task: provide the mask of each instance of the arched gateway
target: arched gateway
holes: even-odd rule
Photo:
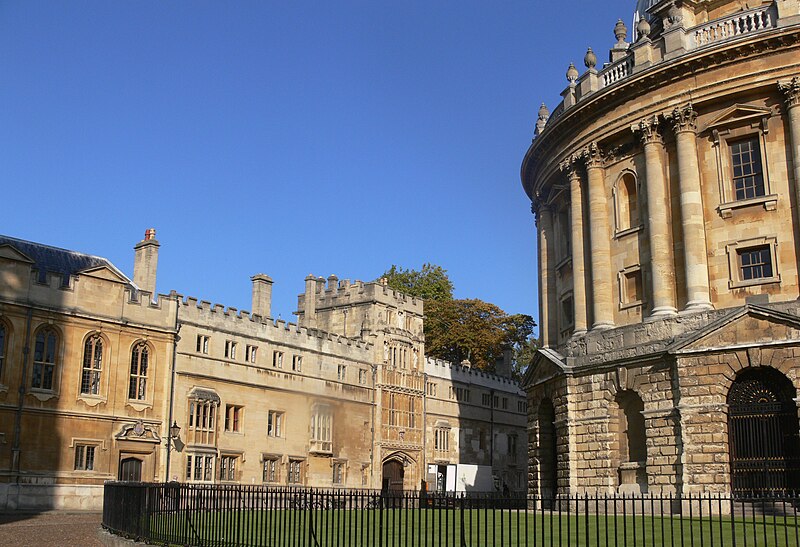
[[[387,492],[390,491],[402,491],[404,483],[404,467],[402,462],[396,459],[391,459],[383,463],[382,476],[382,490]]]
[[[778,370],[768,367],[758,367],[744,371],[738,375],[728,394],[728,421],[732,490],[735,496],[747,496],[782,493],[798,489],[800,485],[800,454],[798,443],[798,415],[795,401],[796,391],[790,380]]]

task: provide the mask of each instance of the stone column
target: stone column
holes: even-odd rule
[[[538,248],[540,272],[540,306],[541,344],[543,348],[557,345],[557,311],[554,249],[552,212],[549,206],[539,203],[534,205],[538,228]]]
[[[710,300],[710,294],[704,219],[696,143],[696,112],[689,103],[684,108],[677,107],[666,116],[671,122],[676,135],[679,183],[687,297],[686,311],[700,311],[713,309]]]
[[[671,316],[676,314],[672,246],[669,229],[667,196],[663,160],[663,140],[658,127],[658,118],[654,116],[643,120],[631,129],[639,135],[643,144],[646,168],[645,179],[648,219],[648,234],[649,240],[652,286],[652,306],[651,317]]]
[[[587,331],[587,312],[584,246],[583,212],[583,193],[581,185],[581,178],[574,158],[571,158],[560,165],[561,171],[566,171],[569,181],[571,208],[572,269],[573,283],[574,325],[574,335],[580,335]]]
[[[798,209],[796,218],[800,219],[800,76],[795,76],[791,80],[778,82],[778,85],[785,97],[786,110],[789,122],[791,147],[790,146],[793,169],[795,198],[795,205]],[[797,260],[800,262],[800,255]]]
[[[588,183],[588,192],[589,212],[591,263],[593,321],[592,329],[606,329],[614,326],[613,315],[613,303],[612,280],[610,261],[610,236],[608,220],[608,196],[605,190],[603,158],[600,150],[595,142],[583,149],[582,156],[586,164]]]

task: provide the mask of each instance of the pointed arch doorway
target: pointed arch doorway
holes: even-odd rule
[[[738,497],[744,497],[793,492],[800,488],[800,452],[798,444],[798,421],[797,406],[794,400],[798,394],[791,381],[778,370],[768,367],[755,367],[740,373],[731,387],[727,397],[729,446],[731,466],[731,485],[733,494]]]
[[[391,459],[384,462],[382,470],[382,491],[387,492],[395,492],[403,490],[405,473],[403,462],[396,459]]]

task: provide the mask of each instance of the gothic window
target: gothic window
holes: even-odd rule
[[[38,332],[35,339],[34,358],[31,387],[35,389],[48,390],[54,390],[54,379],[57,363],[57,358],[56,354],[58,350],[59,340],[58,336],[53,328],[47,327]]]
[[[640,227],[640,222],[638,192],[638,182],[633,173],[625,172],[619,179],[614,188],[616,220],[616,232],[618,233]]]
[[[214,445],[216,442],[216,410],[220,402],[219,397],[215,392],[206,389],[196,388],[189,394],[188,431],[188,444],[199,444]]]
[[[145,400],[146,396],[146,389],[149,358],[149,348],[145,342],[137,342],[133,347],[131,354],[131,363],[130,372],[129,391],[128,398],[132,400]]]
[[[450,448],[450,428],[445,426],[439,426],[434,429],[434,448],[438,458],[447,458]]]
[[[102,368],[103,352],[103,343],[102,338],[96,334],[87,338],[84,348],[80,394],[98,395],[99,391]]]

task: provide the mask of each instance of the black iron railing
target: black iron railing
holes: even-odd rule
[[[444,547],[663,546],[719,547],[800,546],[800,496],[733,498],[727,495],[641,496],[560,496],[552,498],[494,493],[433,494],[363,490],[328,490],[229,485],[106,483],[102,526],[112,533],[159,545],[323,547]]]

